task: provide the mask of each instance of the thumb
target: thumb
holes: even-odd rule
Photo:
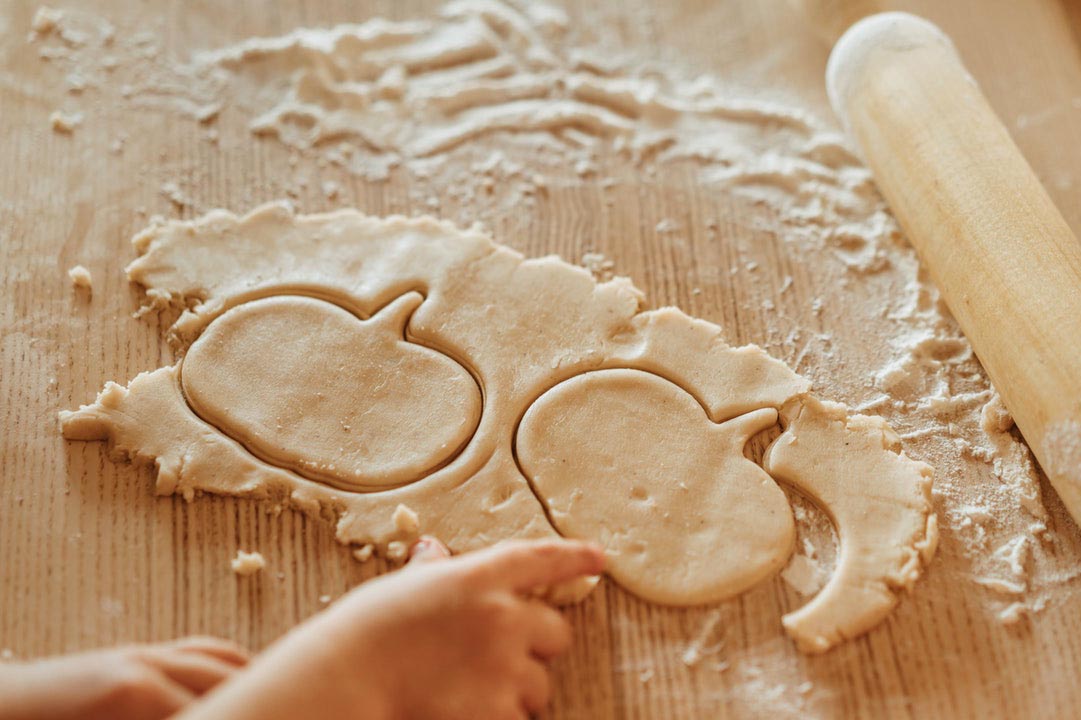
[[[442,560],[450,557],[450,553],[444,544],[434,537],[428,536],[423,536],[416,541],[410,549],[409,560],[409,565],[420,564]]]

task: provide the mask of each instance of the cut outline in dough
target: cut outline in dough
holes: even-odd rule
[[[635,383],[644,380],[657,386],[647,390],[668,393],[674,390],[679,398],[686,396],[689,404],[701,412],[700,419],[709,429],[711,448],[717,455],[717,462],[747,463],[766,479],[772,489],[763,491],[770,496],[769,502],[783,504],[781,528],[774,528],[777,542],[772,549],[760,551],[756,564],[748,564],[745,550],[731,546],[716,549],[723,555],[701,560],[701,564],[723,567],[729,556],[741,557],[742,576],[735,576],[727,569],[723,587],[705,589],[694,595],[681,594],[673,588],[663,588],[664,582],[675,582],[659,569],[652,573],[629,573],[624,570],[622,556],[610,550],[607,573],[633,594],[670,605],[683,606],[727,599],[746,591],[779,572],[792,554],[795,541],[795,524],[790,504],[779,484],[762,466],[744,453],[752,437],[779,427],[777,409],[761,408],[718,421],[714,420],[706,406],[696,394],[657,372],[630,367],[606,367],[581,373],[555,384],[530,403],[515,429],[514,440],[514,455],[520,471],[530,484],[553,527],[564,536],[588,540],[597,538],[587,534],[570,532],[568,528],[582,525],[583,517],[570,517],[569,507],[563,514],[569,516],[565,522],[555,516],[551,496],[539,487],[537,474],[526,468],[536,462],[544,465],[545,459],[527,460],[521,456],[531,454],[530,444],[535,440],[529,421],[565,399],[559,393],[587,393],[591,406],[595,401],[596,383]],[[597,475],[581,477],[583,495],[588,492]],[[672,557],[673,564],[686,573],[685,555]],[[727,448],[721,444],[729,432],[734,434],[735,447]],[[714,477],[717,484],[734,482],[730,475],[719,474]],[[653,477],[643,482],[664,486],[669,479]],[[703,577],[711,571],[708,567],[699,567],[696,577]],[[689,432],[677,440],[688,443],[694,435]],[[765,524],[767,516],[756,518],[756,525]],[[626,499],[610,494],[611,502],[618,502]],[[568,448],[564,452],[569,456],[581,448]],[[522,424],[528,425],[523,437]],[[691,490],[681,483],[685,492]],[[603,542],[609,548],[612,543]]]
[[[579,374],[608,367],[657,370],[705,406],[711,419],[724,421],[757,409],[815,404],[809,382],[756,346],[731,347],[717,325],[687,316],[675,308],[644,309],[642,294],[625,277],[599,283],[586,271],[553,257],[527,259],[479,231],[428,218],[376,218],[351,210],[298,216],[285,204],[269,204],[241,217],[219,210],[191,222],[171,221],[150,227],[132,240],[139,257],[128,266],[129,279],[145,288],[150,307],[186,306],[169,332],[177,341],[189,342],[218,315],[241,298],[279,293],[283,287],[318,288],[319,294],[347,294],[363,309],[380,307],[409,290],[424,287],[426,299],[406,323],[409,342],[429,345],[477,374],[485,406],[473,440],[451,464],[415,483],[376,493],[346,492],[263,463],[194,415],[179,391],[176,364],[136,376],[127,388],[109,382],[94,403],[60,415],[64,436],[73,440],[106,439],[115,455],[157,465],[157,492],[193,498],[198,491],[257,497],[337,522],[337,539],[346,544],[385,546],[400,537],[390,518],[398,503],[421,509],[421,532],[438,535],[456,552],[479,548],[506,537],[539,538],[558,537],[513,455],[515,424],[544,390]],[[888,593],[910,585],[933,551],[935,528],[929,477],[910,473],[893,479],[910,493],[897,528],[898,551],[911,561],[903,569],[865,567],[874,582],[891,578],[901,582],[883,585]],[[819,616],[819,625],[784,624],[803,650],[818,652],[875,624],[883,615],[882,607],[854,604],[839,619]],[[501,330],[500,342],[480,341],[493,325]],[[898,468],[913,470],[895,453],[884,457]],[[657,549],[652,562],[670,561]],[[775,443],[793,431],[790,425]]]
[[[202,329],[177,365],[177,374],[180,390],[190,410],[205,423],[237,442],[254,457],[268,464],[315,482],[321,482],[347,492],[380,492],[419,481],[452,463],[471,442],[479,426],[484,404],[484,391],[476,370],[437,348],[410,340],[408,330],[409,320],[426,299],[419,291],[408,291],[377,308],[369,314],[361,315],[355,302],[342,304],[326,298],[336,294],[323,292],[270,294],[232,304],[213,317]],[[270,300],[292,298],[304,299],[326,304],[355,318],[364,331],[396,328],[395,337],[402,342],[442,357],[453,363],[469,377],[477,393],[477,417],[470,430],[458,444],[438,460],[400,481],[364,484],[288,462],[261,450],[251,438],[246,438],[234,427],[226,427],[226,422],[209,417],[210,411],[205,408],[201,411],[185,379],[185,365],[193,361],[190,356],[201,351],[200,341],[221,322],[227,322],[230,314]],[[217,326],[220,331],[227,331]]]
[[[511,436],[512,454],[519,471],[529,484],[537,500],[541,504],[550,523],[555,527],[547,503],[522,465],[518,449],[518,439],[522,422],[537,402],[547,394],[562,385],[586,374],[611,370],[631,370],[654,376],[675,386],[690,396],[701,408],[707,419],[712,423],[718,425],[734,420],[753,411],[725,417],[719,421],[699,394],[674,379],[665,376],[653,370],[631,364],[610,364],[604,363],[596,368],[558,379],[537,394],[527,403],[515,422]],[[779,421],[774,421],[774,427],[780,429]],[[762,467],[761,461],[754,463]]]

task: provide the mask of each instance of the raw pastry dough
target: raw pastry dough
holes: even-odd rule
[[[121,455],[157,464],[159,493],[214,492],[258,497],[336,520],[341,542],[379,545],[391,556],[403,553],[400,504],[418,511],[418,531],[438,536],[459,552],[504,538],[555,536],[537,491],[562,531],[602,541],[613,551],[612,572],[619,581],[646,599],[678,604],[708,602],[730,596],[781,567],[791,547],[792,519],[779,491],[765,473],[743,457],[743,443],[783,408],[788,428],[771,450],[765,470],[818,499],[839,525],[841,565],[821,595],[785,622],[804,649],[818,650],[873,625],[893,603],[892,588],[909,586],[933,548],[935,534],[928,469],[883,444],[892,436],[880,421],[848,416],[842,407],[812,400],[808,382],[755,346],[731,348],[718,327],[669,308],[645,312],[641,293],[624,277],[598,284],[587,272],[553,257],[527,259],[481,234],[428,218],[373,218],[351,210],[297,217],[284,205],[267,205],[242,218],[220,210],[195,221],[156,224],[133,240],[140,255],[127,270],[154,304],[188,306],[171,331],[180,345],[195,343],[178,364],[137,376],[126,388],[109,382],[94,403],[60,416],[66,438],[109,439]],[[402,391],[359,399],[371,416],[347,421],[348,382],[336,380],[352,342],[360,360],[346,372],[375,391],[389,372]],[[271,332],[269,347],[243,329],[273,327],[276,312],[304,314],[307,326]],[[360,461],[363,444],[350,444],[343,422],[370,434],[373,464]],[[285,412],[304,428],[278,427],[277,415]],[[283,360],[297,372],[286,377],[267,365]],[[379,353],[356,341],[369,330]],[[301,334],[321,347],[307,347],[290,344]],[[558,469],[559,458],[574,459],[575,472]],[[479,420],[470,398],[470,382],[479,394]],[[410,435],[413,416],[429,435]],[[387,364],[383,352],[401,354],[402,362]],[[246,372],[245,387],[225,387]],[[811,422],[825,412],[836,424]]]
[[[776,424],[778,414],[772,408],[756,410],[720,424],[714,423],[694,397],[664,378],[637,370],[617,369],[584,373],[553,388],[532,405],[524,417],[516,444],[521,467],[546,505],[554,526],[565,536],[599,540],[609,553],[608,572],[623,586],[638,595],[671,604],[706,602],[740,593],[783,567],[792,549],[795,534],[792,513],[784,493],[760,467],[745,457],[742,450],[751,436]],[[658,550],[669,556],[666,563],[656,564]]]
[[[818,595],[803,607],[785,616],[782,622],[805,652],[824,651],[842,640],[859,635],[879,623],[898,602],[894,589],[910,589],[920,574],[921,562],[929,562],[937,545],[937,516],[927,514],[932,478],[932,467],[901,454],[901,440],[880,418],[847,414],[845,406],[805,397],[786,406],[781,415],[788,429],[768,447],[763,464],[772,477],[797,487],[828,511],[837,528],[840,547],[836,570]]]
[[[405,322],[424,299],[416,292],[403,295],[366,322],[333,304],[309,297],[279,296],[246,303],[230,310],[209,326],[187,353],[182,368],[182,390],[194,412],[266,461],[347,490],[383,489],[418,479],[456,454],[475,430],[480,414],[480,390],[466,370],[448,357],[403,339]]]

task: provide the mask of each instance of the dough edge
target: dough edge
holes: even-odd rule
[[[287,506],[336,524],[336,536],[341,543],[385,547],[396,538],[392,515],[398,503],[412,504],[408,490],[416,485],[364,496],[364,507],[359,507],[339,492],[245,456],[242,479],[222,480],[200,476],[198,464],[192,466],[191,443],[209,439],[197,418],[187,417],[181,424],[188,433],[179,449],[147,443],[139,427],[149,408],[166,409],[179,418],[192,414],[180,394],[174,365],[138,375],[127,387],[108,382],[94,403],[59,413],[63,437],[73,440],[108,440],[112,457],[156,466],[156,490],[160,495],[179,494],[191,501],[200,491],[268,500],[273,513]],[[136,235],[132,242],[140,257],[128,266],[129,279],[146,288],[146,311],[175,306],[187,308],[170,331],[173,340],[189,339],[228,307],[211,291],[196,287],[177,290],[157,285],[143,273],[140,261],[160,239],[162,228],[181,229],[191,235],[216,224],[238,226],[268,217],[315,224],[328,218],[353,216],[361,222],[412,228],[432,228],[491,241],[491,237],[474,229],[464,231],[447,221],[399,216],[374,218],[350,209],[297,217],[286,203],[269,203],[241,217],[224,210],[213,211],[193,221],[171,221],[150,227]],[[850,622],[832,628],[805,621],[822,602],[838,571],[819,594],[802,608],[784,616],[783,625],[804,652],[821,652],[876,625],[897,605],[894,590],[910,589],[933,555],[937,541],[937,521],[930,502],[930,474],[923,485],[925,503],[912,511],[919,515],[922,532],[910,535],[897,548],[900,565],[878,576],[889,599],[854,615]],[[506,469],[483,467],[454,489],[463,495],[453,503],[459,508],[473,501],[485,512],[509,512],[499,522],[514,520],[499,537],[461,535],[452,517],[443,536],[438,528],[426,527],[422,530],[439,536],[458,552],[483,546],[503,537],[539,538],[557,536],[525,481],[498,504],[476,491],[478,478]],[[789,426],[768,450],[762,466],[773,477],[768,461],[779,440],[789,434],[800,413],[792,409],[807,406],[840,408],[855,427],[876,423],[892,434],[882,419],[848,415],[843,405],[822,403],[809,394],[809,383],[802,381],[784,391],[788,399],[761,406],[779,409]],[[634,317],[639,329],[667,313],[681,313],[673,307],[638,311]],[[572,593],[556,593],[569,602],[580,599],[595,585],[595,579]],[[693,326],[710,328],[720,339],[721,329],[711,323],[683,315]],[[631,294],[642,295],[624,277],[605,284],[621,284]],[[759,347],[751,345],[730,349],[737,352],[766,354]],[[727,419],[743,414],[747,409],[727,408]],[[219,436],[215,441],[226,446],[230,441]],[[914,463],[900,452],[898,459]],[[772,363],[788,368],[771,357]]]

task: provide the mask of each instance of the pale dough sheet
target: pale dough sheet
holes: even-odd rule
[[[756,346],[730,347],[718,327],[671,308],[645,311],[643,295],[625,277],[598,284],[587,271],[552,257],[526,259],[481,233],[428,218],[372,218],[351,210],[297,217],[284,205],[266,205],[242,218],[217,210],[195,221],[157,224],[134,238],[139,257],[127,270],[156,306],[186,305],[172,333],[189,354],[175,365],[139,375],[126,388],[109,382],[94,403],[60,417],[69,439],[109,439],[120,455],[157,464],[159,493],[192,497],[199,491],[259,497],[337,521],[338,540],[358,546],[400,544],[421,532],[439,536],[457,553],[510,537],[582,536],[606,545],[612,577],[643,599],[672,604],[699,604],[731,597],[781,569],[793,549],[792,510],[774,480],[788,482],[819,502],[839,527],[839,567],[814,601],[784,618],[786,629],[806,651],[821,651],[876,624],[896,602],[894,590],[911,587],[938,538],[930,498],[931,468],[907,458],[886,424],[811,398],[809,383]],[[747,438],[774,425],[779,412],[784,431],[767,452],[763,469],[743,456]]]

